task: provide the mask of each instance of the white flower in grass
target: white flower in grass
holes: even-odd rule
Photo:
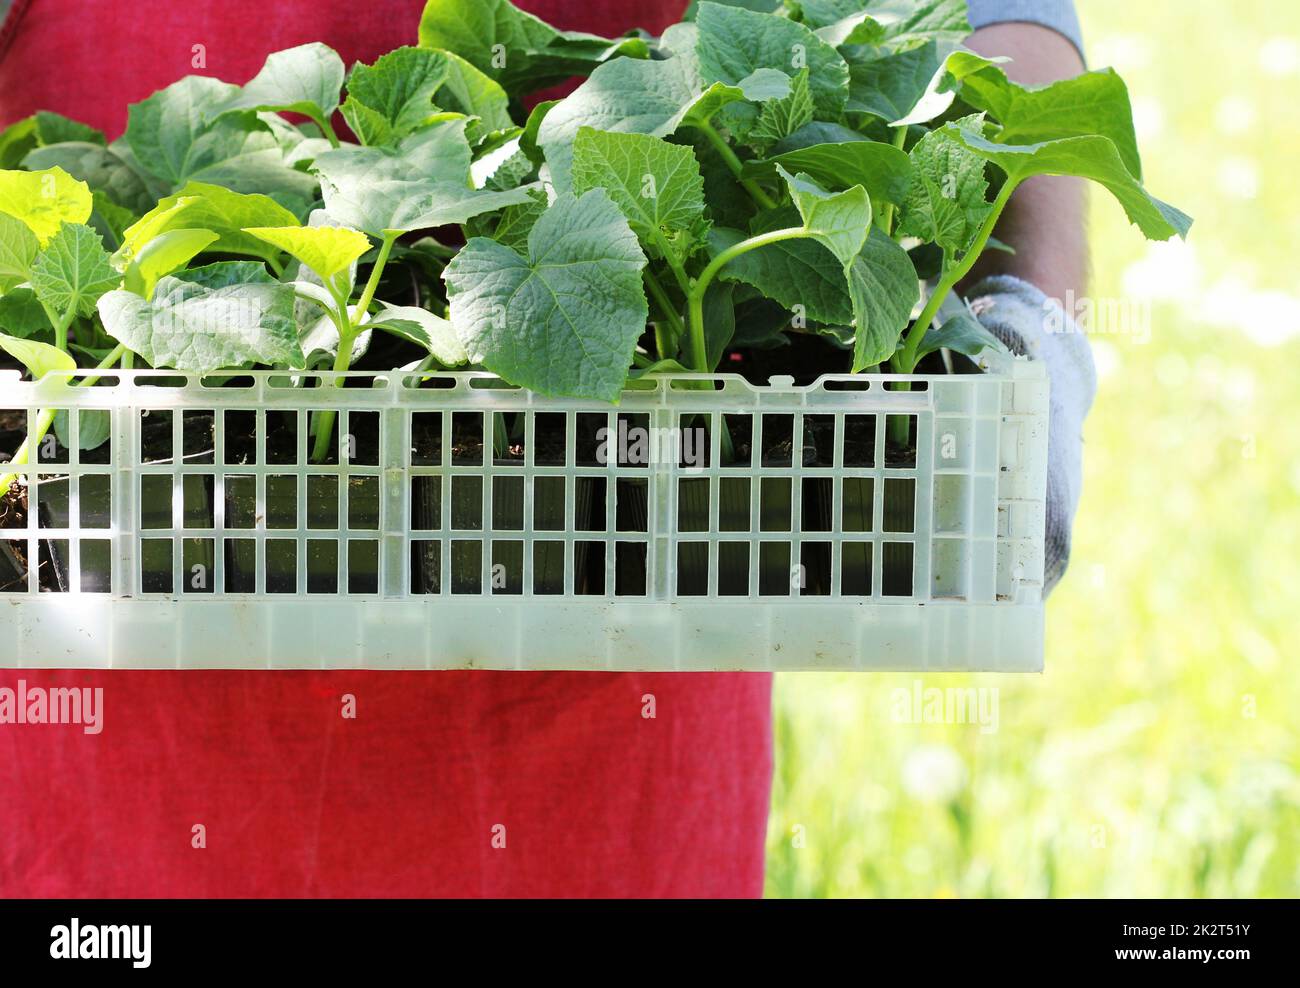
[[[949,746],[940,744],[930,744],[916,747],[905,756],[901,770],[903,790],[911,797],[924,802],[949,803],[957,797],[966,784],[967,772],[962,758]]]

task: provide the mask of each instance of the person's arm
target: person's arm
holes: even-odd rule
[[[1082,179],[1043,176],[1027,180],[1015,191],[995,231],[996,237],[1016,250],[1014,255],[1001,251],[987,251],[971,278],[971,284],[988,275],[1011,274],[1038,287],[1050,298],[1063,300],[1071,290],[1078,297],[1085,292],[1088,270],[1088,258],[1085,215],[1086,186]],[[966,46],[987,57],[1006,56],[1013,60],[1002,65],[1010,79],[1025,85],[1041,85],[1079,74],[1085,67],[1076,44],[1051,28],[1024,22],[991,24],[976,30]]]
[[[1039,176],[1024,183],[1015,192],[994,233],[1016,252],[988,251],[963,289],[982,323],[1015,352],[1028,355],[1044,364],[1051,384],[1044,571],[1044,592],[1050,591],[1063,575],[1069,560],[1072,524],[1082,486],[1082,425],[1097,387],[1090,346],[1071,318],[1069,300],[1085,293],[1088,270],[1085,185],[1080,179]],[[971,0],[972,23],[980,26],[967,45],[985,56],[1006,56],[1013,60],[1003,66],[1009,77],[1024,85],[1041,85],[1076,75],[1085,68],[1073,5],[1066,0],[1028,4],[1021,0]],[[1047,318],[1061,304],[1068,311]]]

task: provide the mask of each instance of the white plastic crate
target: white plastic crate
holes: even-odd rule
[[[878,669],[1040,670],[1043,651],[1042,578],[1048,399],[1043,370],[1028,361],[997,357],[983,374],[926,377],[830,376],[804,388],[780,379],[758,388],[735,376],[679,375],[625,393],[619,406],[538,396],[482,374],[443,374],[419,384],[405,374],[352,374],[347,388],[304,386],[277,372],[244,373],[220,387],[171,371],[114,372],[96,387],[76,388],[62,376],[31,383],[0,373],[0,414],[33,423],[41,409],[71,410],[71,430],[109,424],[109,443],[79,453],[50,441],[21,473],[30,481],[27,516],[0,517],[0,649],[20,667],[708,670]],[[332,463],[309,463],[311,414],[327,408],[339,412]],[[635,448],[602,458],[595,447],[602,425],[617,439],[620,424],[656,447],[648,463]],[[886,434],[901,415],[917,442],[912,461],[886,462]],[[491,439],[500,422],[519,440],[495,456]],[[887,390],[900,379],[913,390]]]

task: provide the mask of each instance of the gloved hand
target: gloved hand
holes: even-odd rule
[[[982,280],[967,293],[970,308],[983,325],[1010,349],[1045,364],[1050,384],[1049,454],[1047,482],[1044,593],[1049,592],[1064,574],[1069,560],[1072,524],[1082,486],[1082,424],[1096,392],[1096,374],[1089,342],[1072,318],[1053,300],[1031,284],[1011,276],[997,276]]]

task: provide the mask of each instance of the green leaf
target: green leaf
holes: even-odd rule
[[[647,307],[640,276],[647,261],[625,217],[605,192],[595,189],[578,198],[562,194],[538,221],[530,233],[527,257],[489,239],[473,238],[445,269],[452,322],[471,360],[502,376],[509,382],[543,394],[617,400],[627,376],[635,346],[646,327]]]
[[[549,206],[544,192],[535,191],[529,193],[528,200],[521,204],[509,206],[502,210],[494,225],[471,235],[487,235],[492,239],[517,251],[526,250],[528,236],[532,228]]]
[[[648,46],[639,38],[612,40],[577,32],[560,32],[533,15],[518,9],[506,0],[428,0],[419,25],[419,46],[457,52],[511,94],[534,92],[577,75],[586,75],[600,63],[621,55],[644,59],[648,56]]]
[[[128,265],[124,273],[123,287],[138,294],[147,299],[151,296],[159,279],[182,268],[194,257],[212,245],[218,238],[218,233],[201,229],[174,229],[161,234],[144,245]]]
[[[67,142],[86,142],[102,146],[106,144],[106,138],[102,131],[57,113],[46,111],[38,111],[35,115],[36,134],[40,145],[46,146]]]
[[[990,69],[1000,74],[993,61],[975,53],[961,50],[945,54],[932,39],[922,45],[880,58],[850,57],[850,94],[846,108],[851,112],[865,112],[880,118],[892,126],[925,123],[942,115],[953,104],[959,84],[969,76]]]
[[[432,98],[448,76],[448,59],[440,52],[414,47],[402,47],[383,55],[370,66],[359,64],[354,67],[348,81],[348,99],[342,112],[349,125],[368,144],[387,144],[399,140],[425,123],[436,111]],[[377,126],[376,116],[383,126]]]
[[[78,421],[78,448],[82,450],[96,449],[110,439],[112,429],[112,420],[109,411],[93,409],[81,409]],[[66,448],[71,448],[70,412],[66,409],[56,411],[53,423],[54,431],[60,442]]]
[[[34,292],[28,287],[15,288],[0,295],[0,331],[15,337],[28,338],[39,336],[46,336],[52,343],[54,339],[54,329]]]
[[[761,109],[757,122],[747,135],[747,142],[755,148],[766,148],[786,138],[813,120],[814,113],[808,71],[806,67],[794,76],[791,86],[791,91],[788,96],[765,103]]]
[[[736,321],[734,301],[735,285],[715,279],[707,288],[703,301],[703,310],[706,354],[709,367],[718,367],[724,352],[734,338],[736,327]]]
[[[220,112],[247,110],[297,112],[317,120],[327,120],[337,108],[345,73],[343,62],[336,52],[326,45],[314,42],[270,54],[258,74],[220,108]]]
[[[808,176],[802,173],[793,176],[778,165],[776,170],[785,180],[795,206],[803,221],[803,225],[808,234],[829,249],[844,266],[848,265],[863,247],[871,227],[872,213],[870,201],[864,188],[860,185],[843,192],[831,193],[820,187]]]
[[[16,121],[0,131],[0,169],[16,169],[28,153],[39,145],[35,115]]]
[[[83,316],[91,315],[100,296],[119,286],[121,278],[111,265],[108,253],[104,250],[100,236],[87,226],[80,224],[66,224],[54,235],[32,265],[32,286],[39,300],[56,313],[64,314],[70,311]]]
[[[264,195],[238,193],[222,187],[198,182],[189,182],[176,194],[161,199],[153,209],[125,231],[119,258],[127,261],[147,243],[161,234],[176,229],[208,229],[219,235],[210,248],[215,252],[232,253],[273,260],[281,253],[262,240],[244,232],[247,227],[298,226],[298,218],[278,202]]]
[[[988,348],[1000,352],[1007,352],[1006,346],[968,311],[963,311],[945,321],[941,326],[928,328],[918,349],[917,356],[918,360],[939,349],[947,349],[973,357]]]
[[[267,271],[264,265],[259,261],[222,261],[188,269],[174,273],[173,278],[211,289],[215,289],[242,284],[274,284],[278,283]]]
[[[909,324],[913,310],[919,300],[920,286],[918,276],[906,251],[878,228],[873,228],[868,239],[846,270],[855,324],[853,367],[854,374],[888,360],[896,351],[902,334]]]
[[[99,310],[106,331],[155,367],[170,367],[202,374],[259,363],[282,368],[300,368],[305,365],[294,317],[294,293],[290,286],[279,284],[244,284],[214,289],[168,276],[161,279],[152,302],[125,290],[109,292],[100,299]]]
[[[328,285],[332,285],[340,296],[351,293],[351,266],[371,248],[371,242],[366,235],[354,229],[323,225],[304,227],[300,226],[248,228],[246,232],[286,252],[316,273]]]
[[[0,212],[0,294],[5,294],[17,286],[31,279],[31,266],[39,251],[40,245],[35,234],[27,224],[6,213]]]
[[[992,136],[998,143],[1024,145],[1070,137],[1095,135],[1107,138],[1113,143],[1120,158],[1134,179],[1142,181],[1142,169],[1132,118],[1132,112],[1126,84],[1112,69],[1093,71],[1040,87],[1025,87],[1012,82],[997,65],[988,64],[964,77],[961,86],[962,99],[977,110],[985,110],[1000,125]]]
[[[114,204],[137,213],[147,211],[154,204],[154,197],[142,178],[114,151],[98,144],[83,142],[67,142],[35,149],[23,160],[24,168],[38,170],[58,166],[74,178],[87,184],[92,192],[105,194]]]
[[[698,35],[697,52],[702,76],[708,82],[722,82],[735,85],[759,68],[777,69],[792,77],[805,67],[809,70],[812,100],[819,114],[835,119],[844,110],[849,74],[848,66],[838,52],[807,27],[786,18],[703,1],[697,12]]]
[[[238,88],[207,77],[189,76],[129,108],[126,137],[135,161],[173,190],[191,180],[223,186],[238,192],[276,194],[310,199],[317,188],[311,176],[286,165],[285,154],[274,132],[252,111],[222,113],[222,107],[238,94]]]
[[[638,133],[661,137],[673,133],[704,88],[693,59],[678,56],[665,60],[618,59],[601,66],[569,96],[544,115],[538,127],[537,142],[543,151],[557,190],[568,190],[572,146],[578,132],[583,126],[602,131],[620,133]]]
[[[326,208],[333,221],[379,237],[387,230],[409,231],[465,222],[471,217],[528,201],[527,189],[494,192],[473,190],[469,185],[470,151],[464,137],[465,119],[439,122],[404,139],[397,148],[344,148],[321,155],[316,161]]]
[[[723,267],[717,277],[725,281],[741,282],[751,286],[789,311],[802,312],[808,319],[833,324],[849,324],[854,318],[842,264],[825,247],[810,239],[793,239],[777,242],[742,254]],[[750,232],[757,234],[798,224],[801,220],[793,206],[761,215]],[[746,237],[740,230],[715,228],[710,235],[710,254],[715,255]]]
[[[0,347],[23,365],[30,373],[33,380],[39,380],[49,372],[70,371],[77,369],[75,361],[70,355],[54,346],[34,340],[18,338],[0,333]]]
[[[901,236],[913,236],[923,241],[936,243],[949,255],[964,252],[970,247],[991,208],[986,201],[987,185],[983,160],[956,139],[954,129],[947,127],[926,134],[909,152],[913,167],[912,183],[900,214],[896,233]]]
[[[494,80],[461,56],[449,51],[439,51],[440,55],[446,60],[446,77],[442,86],[435,95],[440,105],[447,109],[479,118],[482,132],[490,132],[510,129],[514,124],[509,111],[509,99],[504,89]]]
[[[1065,175],[1091,179],[1106,188],[1119,201],[1130,221],[1139,227],[1148,239],[1165,240],[1177,235],[1185,238],[1192,223],[1191,217],[1147,193],[1126,166],[1116,146],[1109,138],[1097,135],[1067,138],[1026,145],[1005,145],[991,141],[969,127],[958,127],[953,129],[964,146],[1007,172],[1008,180],[1017,183],[1036,175]]]
[[[912,167],[909,156],[892,145],[860,138],[839,143],[817,144],[773,155],[761,161],[745,162],[745,175],[757,177],[769,176],[777,165],[791,172],[805,172],[825,187],[838,189],[863,185],[876,203],[902,203],[909,187]]]
[[[92,195],[85,183],[76,180],[61,168],[54,167],[39,171],[0,171],[0,212],[12,216],[26,224],[36,236],[43,247],[65,223],[82,224],[89,219],[92,208]]]
[[[680,110],[671,121],[673,131],[679,125],[698,126],[708,123],[722,110],[736,102],[769,103],[790,99],[793,93],[791,77],[776,69],[760,68],[734,85],[718,82],[711,85]],[[689,64],[688,56],[682,55],[683,65]]]
[[[681,266],[705,237],[708,225],[704,217],[704,187],[699,167],[691,148],[674,145],[649,135],[608,133],[582,128],[574,142],[573,187],[578,196],[594,188],[603,188],[629,221],[632,228],[653,257],[668,257],[675,264]]]
[[[461,366],[468,362],[468,357],[453,327],[452,323],[420,307],[385,305],[384,310],[373,317],[365,325],[369,328],[380,329],[426,349],[445,369]]]
[[[867,12],[884,28],[884,43],[895,51],[910,47],[919,41],[932,39],[949,47],[957,45],[971,34],[972,30],[968,20],[967,0],[872,0],[867,6]]]

